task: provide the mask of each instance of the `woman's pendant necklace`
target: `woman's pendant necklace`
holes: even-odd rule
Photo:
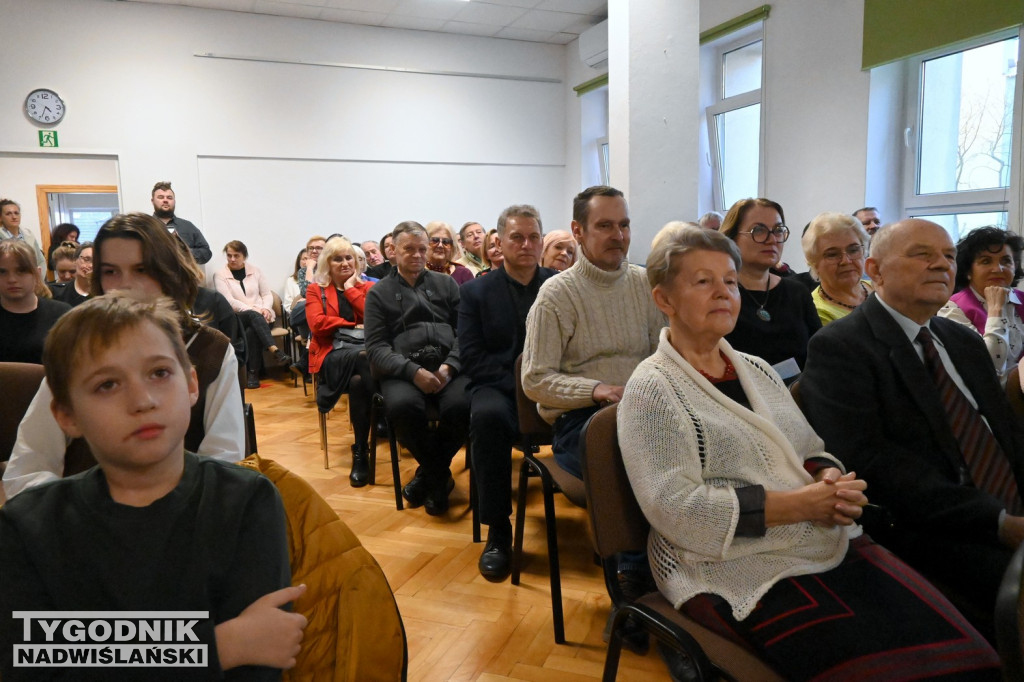
[[[766,284],[764,301],[759,303],[758,301],[751,291],[744,288],[743,289],[754,303],[758,305],[758,307],[755,313],[758,318],[764,322],[769,322],[773,319],[771,313],[765,309],[767,303],[770,295],[770,275]]]

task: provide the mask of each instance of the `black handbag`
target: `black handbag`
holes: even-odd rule
[[[333,337],[332,347],[335,350],[348,346],[359,346],[361,347],[365,345],[365,332],[364,328],[349,327],[336,328]],[[321,287],[321,296],[323,309],[326,313],[327,308],[325,292],[323,287]]]

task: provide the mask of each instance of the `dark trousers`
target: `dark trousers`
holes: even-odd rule
[[[448,475],[452,458],[465,442],[469,413],[468,378],[460,376],[454,379],[438,394],[424,394],[412,382],[401,379],[386,379],[381,382],[381,390],[384,397],[389,421],[400,443],[411,452],[417,461],[424,476],[440,479]],[[429,428],[429,423],[432,419],[438,422],[436,429]]]
[[[511,450],[518,432],[518,420],[514,396],[491,387],[483,387],[475,390],[472,395],[470,422],[470,436],[472,444],[472,466],[477,489],[480,518],[481,523],[490,526],[508,526],[511,513]]]
[[[600,404],[589,407],[576,409],[559,415],[553,425],[553,434],[552,449],[555,460],[565,470],[578,478],[582,478],[582,467],[579,444],[582,428],[590,417],[600,409]]]
[[[262,353],[263,349],[276,345],[267,322],[259,312],[249,310],[237,313],[239,319],[246,334],[247,348],[246,366],[248,370],[259,371],[262,367]]]

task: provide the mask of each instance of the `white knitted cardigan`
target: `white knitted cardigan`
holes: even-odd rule
[[[741,620],[751,613],[760,598],[779,580],[789,576],[823,572],[839,565],[846,553],[849,535],[847,528],[823,528],[807,522],[768,528],[764,537],[735,537],[740,511],[734,488],[760,483],[767,490],[791,490],[814,482],[802,465],[808,457],[834,458],[822,451],[823,443],[806,421],[781,379],[762,359],[734,351],[723,338],[719,345],[734,366],[753,412],[725,396],[678,354],[669,341],[669,329],[663,330],[657,352],[639,365],[627,384],[618,412],[618,434],[626,470],[640,505],[652,528],[647,548],[657,586],[676,608],[698,593],[718,594],[731,605],[735,619]]]
[[[657,348],[660,333],[666,322],[665,316],[654,304],[646,276],[639,266],[625,263],[613,273],[601,270],[580,253],[577,262],[566,271],[545,281],[527,317],[522,372],[523,389],[526,395],[537,402],[539,415],[550,423],[566,411],[595,405],[591,394],[598,383],[623,386],[637,365]]]

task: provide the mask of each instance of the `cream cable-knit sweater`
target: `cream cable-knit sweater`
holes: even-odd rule
[[[809,457],[835,458],[823,452],[823,442],[812,430],[778,375],[761,359],[734,351],[724,339],[719,345],[733,364],[753,412],[718,391],[672,348],[666,328],[656,353],[637,368],[627,385],[618,413],[618,434],[627,473],[642,510],[652,526],[647,550],[658,588],[676,608],[695,595],[706,592],[719,595],[729,603],[738,621],[748,616],[762,596],[779,580],[789,576],[824,572],[838,565],[845,555],[850,535],[845,527],[827,529],[808,522],[768,528],[763,538],[735,537],[740,511],[734,488],[758,483],[768,490],[791,490],[814,482],[802,464]]]
[[[575,264],[564,272],[547,280],[542,286],[527,318],[522,370],[522,380],[525,394],[537,402],[539,415],[550,423],[566,411],[595,405],[591,395],[598,383],[624,386],[636,366],[657,348],[659,335],[667,320],[654,304],[645,273],[640,267],[624,263],[617,271],[607,272],[590,263],[582,252]]]

